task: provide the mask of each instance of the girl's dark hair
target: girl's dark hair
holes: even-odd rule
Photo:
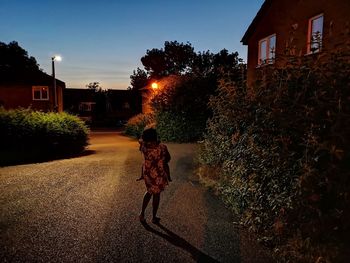
[[[145,142],[158,142],[158,136],[156,130],[153,128],[149,128],[145,130],[144,130],[142,134],[142,140]]]

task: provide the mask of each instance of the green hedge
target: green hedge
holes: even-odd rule
[[[208,104],[210,96],[215,93],[216,85],[216,81],[214,77],[200,77],[189,74],[184,76],[171,76],[164,78],[160,81],[161,88],[157,91],[151,100],[151,105],[155,113],[157,129],[162,140],[174,142],[194,142],[202,139],[208,117],[210,116],[210,112],[208,109]]]
[[[0,143],[2,147],[0,151],[3,156],[2,160],[2,164],[47,158],[57,155],[73,154],[82,151],[87,144],[88,138],[88,130],[83,121],[75,116],[64,113],[47,113],[26,109],[6,110],[0,107]]]
[[[200,157],[203,166],[217,167],[220,171],[220,182],[217,188],[228,205],[241,216],[241,223],[257,234],[260,240],[272,248],[279,262],[345,262],[350,233],[350,200],[349,196],[350,182],[349,174],[350,168],[350,65],[348,61],[350,51],[339,53],[325,54],[309,56],[304,58],[286,58],[287,64],[284,69],[276,69],[271,66],[261,68],[260,76],[256,86],[248,90],[237,85],[229,80],[223,80],[218,90],[218,94],[209,101],[214,115],[209,121]]]
[[[183,143],[192,142],[197,140],[201,138],[205,127],[206,120],[199,116],[196,118],[193,116],[189,116],[184,113],[175,113],[167,111],[161,111],[156,114],[156,126],[159,136],[162,141]]]
[[[156,128],[159,136],[162,141],[173,142],[192,142],[201,137],[205,126],[204,127],[205,122],[201,118],[195,119],[165,111],[156,113],[156,115],[152,114],[139,114],[129,119],[125,127],[125,134],[136,138],[140,138],[144,129],[148,127],[152,126]]]
[[[125,126],[125,134],[136,138],[140,138],[145,127],[147,126],[154,125],[154,118],[153,114],[143,114],[141,113],[129,119],[126,125]]]

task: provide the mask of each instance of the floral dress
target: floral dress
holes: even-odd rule
[[[159,193],[165,189],[165,187],[168,183],[168,179],[170,175],[169,170],[168,162],[170,161],[170,155],[167,148],[165,144],[151,143],[145,143],[141,149],[144,156],[143,173],[143,177],[147,190],[150,194],[154,194]]]

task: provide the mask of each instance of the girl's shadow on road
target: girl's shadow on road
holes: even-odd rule
[[[189,252],[192,256],[192,258],[198,262],[205,262],[214,263],[214,262],[218,263],[218,261],[205,254],[189,243],[184,239],[174,233],[159,223],[156,225],[161,229],[166,233],[164,233],[159,231],[153,228],[145,222],[142,222],[143,227],[148,231],[153,233],[163,238],[170,243],[180,248]]]

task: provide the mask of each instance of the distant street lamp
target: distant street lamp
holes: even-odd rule
[[[140,89],[140,90],[142,93],[142,113],[147,113],[152,112],[150,105],[150,103],[152,99],[156,94],[159,87],[159,84],[156,82],[152,82],[149,86],[149,84],[146,86]]]
[[[61,61],[63,59],[60,56],[56,55],[51,58],[52,60],[52,73],[53,79],[54,95],[54,111],[58,111],[58,103],[57,94],[56,85],[55,68],[55,63],[53,62],[57,61]]]
[[[151,84],[152,89],[154,90],[158,89],[158,83],[154,82]]]

